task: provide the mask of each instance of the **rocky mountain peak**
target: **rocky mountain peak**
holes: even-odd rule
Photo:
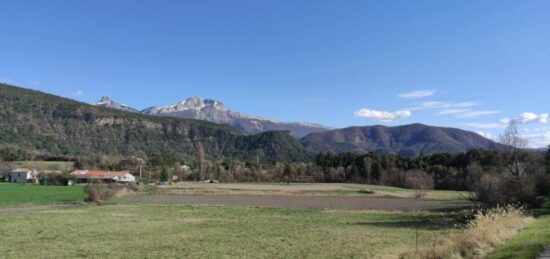
[[[109,97],[108,96],[104,96],[97,102],[93,104],[96,106],[106,107],[109,108],[122,110],[125,111],[136,112],[138,111],[132,108],[127,105],[118,103],[114,101]]]
[[[204,120],[222,124],[230,125],[247,133],[255,134],[267,131],[290,131],[293,136],[300,138],[311,133],[318,132],[322,132],[332,129],[325,126],[316,124],[299,122],[292,122],[288,123],[275,121],[230,110],[222,102],[212,99],[205,99],[198,95],[194,95],[180,102],[173,104],[155,107],[150,107],[143,110],[139,113],[160,116],[166,116],[190,119]],[[130,107],[114,102],[108,97],[104,97],[95,105],[124,110]]]
[[[113,102],[113,101],[110,97],[106,96],[103,96],[99,101],[95,103],[96,105],[105,104],[112,104]]]

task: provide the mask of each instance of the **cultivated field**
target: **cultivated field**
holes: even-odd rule
[[[355,196],[351,197],[325,196],[290,196],[268,195],[186,195],[160,194],[158,195],[132,195],[121,198],[118,202],[126,204],[151,204],[174,205],[200,205],[219,206],[242,207],[282,208],[305,209],[322,209],[345,210],[373,210],[396,211],[446,211],[458,208],[466,208],[472,205],[469,203],[449,203],[437,201],[425,200],[420,200],[409,198],[399,198],[368,196],[362,197]]]
[[[289,185],[285,183],[215,183],[193,182],[184,182],[171,185],[159,186],[171,194],[231,195],[275,195],[308,196],[365,196],[390,197],[411,198],[415,196],[415,190],[386,186],[358,184],[334,183],[293,183]],[[464,200],[470,197],[470,193],[462,191],[431,190],[426,192],[424,199],[451,200]]]

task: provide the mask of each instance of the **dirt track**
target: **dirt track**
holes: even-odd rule
[[[323,197],[315,196],[278,196],[256,195],[167,195],[132,195],[123,198],[121,202],[129,204],[163,204],[167,205],[174,204],[201,205],[219,206],[240,207],[265,207],[288,208],[303,208],[326,209],[353,210],[377,210],[400,211],[426,211],[443,210],[467,206],[467,204],[461,203],[446,203],[441,201],[425,200],[420,200],[405,198],[371,197],[347,197],[327,196]]]

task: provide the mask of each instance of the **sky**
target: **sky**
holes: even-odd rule
[[[310,0],[158,0],[154,1],[114,0],[75,1],[41,0],[1,0],[0,8],[0,81],[91,103],[105,95],[138,109],[178,102],[194,95],[221,101],[232,110],[282,121],[300,121],[320,123],[336,128],[380,124],[390,126],[417,123],[466,129],[494,139],[511,123],[515,123],[533,148],[550,144],[550,126],[548,122],[550,85],[550,1],[488,1],[430,1],[390,0],[386,1]]]

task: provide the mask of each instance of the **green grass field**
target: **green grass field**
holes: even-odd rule
[[[34,184],[24,184],[0,183],[0,206],[5,205],[37,204],[50,204],[57,203],[82,202],[85,196],[84,190],[84,186],[80,185],[74,186],[45,186]]]
[[[186,257],[197,258],[383,258],[397,258],[401,253],[415,250],[417,240],[419,248],[439,237],[461,232],[461,222],[453,212],[417,212],[349,211],[341,210],[206,206],[143,204],[122,204],[121,199],[125,196],[109,201],[108,205],[77,205],[69,207],[41,206],[31,210],[16,205],[41,205],[80,202],[84,197],[84,186],[44,186],[29,184],[0,183],[0,257],[13,258],[32,258],[36,257],[59,258],[89,257],[108,258]],[[493,252],[488,258],[534,258],[550,240],[550,216],[544,216],[550,209],[550,207],[536,212],[542,215],[531,225]],[[342,185],[298,185],[294,186],[280,186],[278,191],[318,189],[338,193]],[[273,186],[232,184],[213,187],[234,189],[238,191],[249,190],[273,191]],[[388,187],[368,186],[380,192],[411,192],[411,190]],[[26,249],[28,243],[33,243],[33,249]],[[355,189],[355,186],[346,185],[342,187]],[[453,196],[459,192],[449,192]]]
[[[394,258],[402,252],[414,249],[417,229],[419,244],[426,242],[431,238],[451,232],[452,222],[445,221],[444,225],[433,224],[446,219],[440,214],[417,216],[412,214],[381,212],[361,212],[294,209],[208,207],[144,205],[106,205],[102,206],[87,206],[75,209],[54,209],[37,212],[17,211],[0,211],[0,255],[10,258],[33,258],[37,257],[58,258],[90,257],[95,258],[175,258],[187,257],[192,258]],[[30,242],[33,249],[27,249]]]

